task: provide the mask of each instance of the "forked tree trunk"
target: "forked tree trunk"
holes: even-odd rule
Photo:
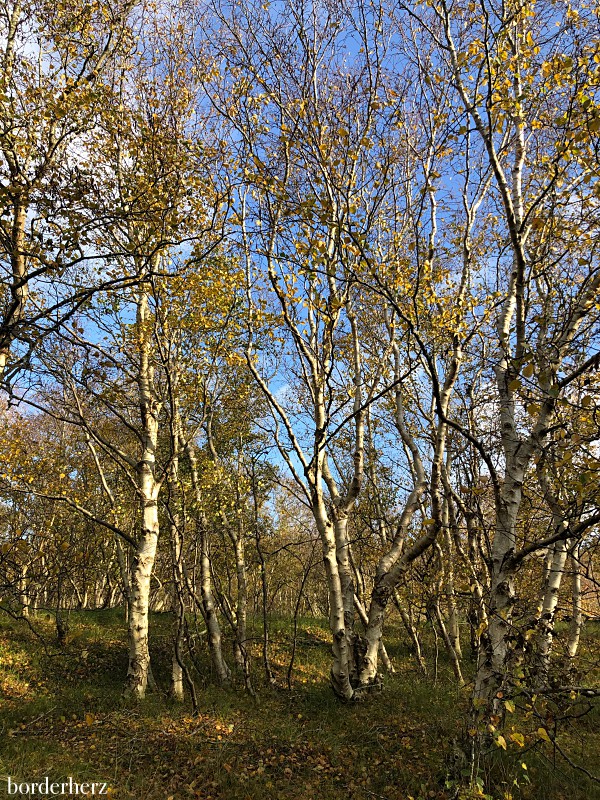
[[[353,687],[358,686],[359,669],[355,651],[357,644],[356,636],[354,632],[355,604],[355,588],[354,575],[351,563],[348,535],[348,518],[345,512],[334,516],[333,526],[336,544],[336,554],[344,614],[345,645],[348,656],[348,674],[350,682]]]
[[[439,599],[436,597],[432,604],[433,617],[437,623],[454,673],[457,680],[460,686],[464,685],[464,680],[462,674],[459,657],[455,651],[442,614],[439,603]]]
[[[338,565],[335,535],[331,521],[327,519],[322,521],[322,526],[319,531],[324,545],[324,563],[327,579],[329,603],[329,622],[332,635],[332,648],[333,660],[330,678],[334,693],[343,700],[349,700],[353,697],[354,691],[350,678],[353,669],[352,665],[353,657],[352,649],[348,647],[348,636],[346,630],[346,619],[343,590]]]
[[[201,520],[199,525],[200,537],[200,589],[203,612],[208,634],[208,644],[212,662],[219,684],[225,684],[230,680],[231,671],[225,660],[222,650],[222,636],[212,589],[211,565],[206,520]]]
[[[440,526],[434,523],[426,526],[425,531],[410,548],[404,549],[404,542],[408,528],[420,505],[426,486],[423,467],[412,437],[406,432],[403,436],[404,441],[413,452],[414,466],[418,468],[413,488],[406,503],[392,544],[388,552],[381,558],[377,568],[369,611],[369,622],[365,636],[367,647],[362,660],[360,675],[360,685],[365,688],[376,680],[379,644],[382,638],[385,613],[389,601],[412,562],[434,544]],[[432,500],[435,494],[433,488],[441,474],[441,461],[443,457],[445,444],[445,423],[440,423],[438,427],[431,482],[432,492]],[[401,431],[406,430],[402,419]]]

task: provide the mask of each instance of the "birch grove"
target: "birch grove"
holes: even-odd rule
[[[60,647],[68,641],[67,616],[71,609],[119,607],[129,635],[124,691],[140,701],[160,683],[151,666],[154,612],[171,614],[171,697],[194,708],[208,684],[239,686],[255,697],[263,686],[293,686],[299,618],[327,620],[331,688],[339,701],[366,701],[398,672],[386,631],[401,630],[421,681],[437,682],[440,663],[470,703],[469,729],[460,744],[473,766],[493,746],[507,750],[503,726],[518,700],[589,691],[581,649],[588,619],[598,619],[600,280],[599,252],[600,52],[597,11],[583,3],[362,2],[184,3],[9,4],[1,21],[0,136],[0,428],[0,609],[33,625],[40,609],[52,609]],[[285,662],[270,630],[279,614],[292,625]],[[206,645],[210,676],[197,666]]]

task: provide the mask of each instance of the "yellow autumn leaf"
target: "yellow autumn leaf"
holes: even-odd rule
[[[551,744],[551,740],[548,733],[546,729],[542,727],[540,727],[537,731],[539,737],[543,740]]]
[[[85,717],[85,724],[89,726],[93,725],[95,718],[92,714],[86,712]]]
[[[507,746],[505,738],[501,735],[497,735],[499,736],[496,739],[496,743],[498,747],[500,747],[505,750],[507,749]]]

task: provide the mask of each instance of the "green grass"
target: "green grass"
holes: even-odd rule
[[[398,672],[386,678],[384,690],[355,705],[336,702],[327,684],[329,665],[328,631],[323,619],[301,619],[292,690],[262,686],[258,640],[253,662],[257,700],[244,693],[239,684],[223,690],[212,684],[205,640],[199,646],[199,671],[194,673],[198,686],[199,714],[193,717],[187,704],[178,707],[167,696],[170,659],[170,616],[162,613],[151,619],[153,670],[160,688],[139,705],[121,696],[126,667],[125,627],[121,610],[70,613],[70,638],[64,651],[54,643],[53,616],[41,614],[32,621],[40,639],[23,623],[0,617],[0,777],[32,782],[48,777],[57,783],[71,776],[79,782],[108,781],[113,797],[146,800],[197,798],[217,800],[351,800],[451,798],[454,792],[444,786],[453,739],[464,736],[468,728],[468,689],[458,690],[441,654],[437,684],[420,676],[400,631],[390,626],[386,644]],[[524,749],[509,741],[508,753],[498,750],[480,771],[494,800],[592,800],[600,795],[595,784],[554,753],[551,745],[539,741],[536,718],[518,707],[507,723],[526,736]],[[565,728],[561,743],[572,760],[598,772],[599,720],[596,712]],[[280,684],[284,686],[291,636],[289,620],[272,619],[272,659]],[[0,783],[0,796],[6,792],[6,783]]]

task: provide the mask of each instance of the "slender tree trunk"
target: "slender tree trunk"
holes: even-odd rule
[[[542,577],[538,605],[537,603],[535,622],[538,623],[542,615],[544,603],[545,593],[554,553],[553,547],[548,547],[544,559],[542,571]]]
[[[222,636],[212,589],[212,579],[207,520],[202,510],[202,502],[197,462],[192,443],[186,443],[186,453],[189,461],[196,508],[195,512],[196,532],[199,540],[200,560],[200,586],[201,606],[208,633],[208,644],[212,662],[219,684],[225,684],[230,680],[231,672],[222,654]]]
[[[562,540],[555,543],[552,549],[552,557],[545,584],[536,643],[537,647],[537,668],[536,681],[541,685],[546,684],[550,662],[550,655],[554,636],[555,616],[567,555],[567,542]]]
[[[446,500],[444,507],[444,524],[443,528],[446,553],[447,558],[445,560],[443,566],[445,578],[445,592],[448,609],[448,621],[447,630],[452,649],[459,661],[462,656],[460,640],[459,618],[458,614],[454,584],[454,569],[453,564],[454,556],[451,533],[449,523],[449,514],[448,501]]]
[[[30,602],[27,575],[29,564],[23,564],[20,569],[19,586],[21,609],[22,616],[27,619],[30,615]]]
[[[575,547],[571,553],[569,561],[570,565],[572,580],[572,614],[569,632],[568,645],[568,653],[570,658],[574,658],[577,653],[583,621],[581,589],[581,567],[579,559],[579,547]]]
[[[132,560],[131,592],[129,622],[129,663],[127,677],[127,691],[140,699],[145,696],[148,679],[148,671],[150,663],[148,632],[149,601],[151,577],[156,554],[159,528],[156,500],[145,497],[143,501],[143,511],[142,532]]]
[[[248,593],[245,555],[243,522],[240,515],[238,519],[238,527],[234,537],[234,545],[236,569],[237,596],[236,609],[236,638],[234,649],[236,661],[243,673],[246,689],[253,694],[250,676],[250,656],[248,648],[247,625],[247,611]]]
[[[178,702],[182,702],[184,698],[184,689],[183,654],[182,649],[184,641],[184,617],[185,613],[183,604],[179,599],[173,611],[174,615],[174,634],[170,693],[172,698]]]
[[[406,610],[397,590],[394,590],[393,595],[395,604],[400,614],[403,623],[413,645],[414,654],[421,672],[425,675],[427,674],[427,667],[422,654],[420,643],[417,631],[410,616]]]
[[[126,691],[141,699],[145,696],[150,662],[148,635],[148,620],[151,577],[155,559],[159,533],[158,500],[160,485],[155,476],[155,462],[158,438],[158,417],[160,405],[155,395],[153,382],[154,373],[150,358],[151,344],[151,325],[147,291],[142,287],[137,304],[137,328],[140,357],[138,379],[142,440],[142,454],[137,467],[138,487],[141,509],[141,530],[132,562],[131,595],[129,622],[129,660]]]
[[[431,605],[433,612],[433,616],[437,622],[447,652],[451,663],[452,668],[459,685],[464,685],[464,681],[461,670],[459,657],[454,648],[439,606],[439,599],[436,597]]]
[[[182,536],[180,531],[181,517],[179,512],[180,504],[179,477],[179,455],[178,451],[180,437],[178,416],[175,410],[173,424],[174,429],[171,436],[173,452],[168,478],[168,492],[167,509],[170,522],[172,571],[173,650],[170,695],[177,701],[181,702],[184,698],[184,671],[182,647],[184,640],[185,619],[184,584],[182,566]]]
[[[269,635],[268,612],[268,583],[266,565],[264,554],[261,543],[260,523],[258,513],[258,504],[256,494],[255,476],[253,471],[254,522],[255,532],[256,549],[258,557],[260,570],[260,585],[261,607],[263,634],[262,650],[263,666],[267,683],[271,685],[275,684],[275,677],[270,663],[269,654]]]

